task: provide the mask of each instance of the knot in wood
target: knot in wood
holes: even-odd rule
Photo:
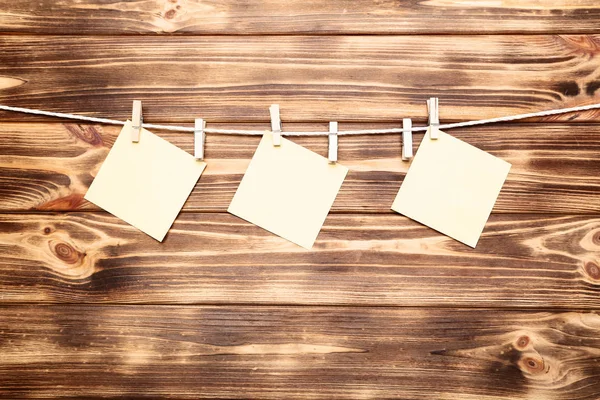
[[[66,243],[62,242],[54,243],[53,241],[51,244],[51,248],[56,256],[61,260],[66,263],[71,264],[75,264],[81,259],[82,255],[70,245]]]
[[[516,348],[522,350],[526,348],[528,348],[527,347],[531,341],[529,337],[527,335],[523,335],[519,337],[516,342]]]
[[[592,237],[592,243],[595,245],[600,246],[600,230],[594,233]]]
[[[41,205],[36,208],[39,210],[57,210],[55,209],[64,210],[77,209],[81,207],[85,202],[83,195],[78,193],[74,193],[67,196],[55,199]]]
[[[522,371],[532,375],[537,375],[544,374],[546,370],[544,360],[540,357],[536,355],[525,355],[519,360],[518,365],[521,370]]]
[[[102,137],[98,131],[95,126],[85,126],[73,124],[64,124],[65,128],[73,135],[79,139],[85,142],[94,146],[102,146],[104,145]]]
[[[586,262],[584,268],[586,273],[591,279],[595,280],[600,281],[600,268],[596,263],[589,261],[590,262]]]

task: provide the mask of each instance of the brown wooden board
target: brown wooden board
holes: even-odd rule
[[[580,214],[600,212],[600,124],[560,124],[518,125],[508,124],[448,131],[454,136],[510,162],[513,166],[494,209],[494,213],[563,213]],[[0,125],[0,209],[8,211],[40,210],[49,211],[98,210],[94,205],[85,201],[83,197],[119,132],[121,127],[77,124],[8,123]],[[339,141],[339,162],[350,170],[331,212],[368,212],[391,213],[390,207],[410,164],[400,160],[401,135],[375,136],[342,136]],[[209,135],[206,144],[207,168],[185,206],[183,211],[225,212],[235,192],[258,143],[259,137]],[[326,157],[328,142],[326,137],[293,137],[292,140]],[[193,153],[193,135],[185,133],[156,132],[188,152]],[[285,128],[300,131],[327,131],[327,124],[286,124]],[[254,130],[269,129],[268,124],[242,124],[238,125],[210,125],[219,128],[234,128]],[[345,124],[344,129],[372,129],[376,127],[395,127],[390,124]],[[415,133],[415,150],[424,135]]]
[[[262,307],[170,307],[162,306],[132,307],[67,305],[0,307],[0,398],[161,398],[184,399],[208,398],[321,399],[503,399],[596,399],[600,389],[600,318],[596,312],[518,312],[502,310],[447,310],[380,308]]]
[[[410,164],[400,161],[400,135],[340,137],[339,161],[351,169],[313,249],[308,251],[225,212],[258,143],[258,137],[207,136],[207,168],[163,244],[82,199],[121,128],[0,112],[0,399],[171,398],[530,400],[597,400],[600,396],[600,317],[600,109],[501,125],[451,130],[451,134],[514,164],[476,250],[388,210]],[[306,1],[255,0],[0,1],[0,104],[124,120],[131,117],[132,100],[143,100],[144,122],[192,126],[195,118],[205,118],[209,127],[269,130],[269,105],[278,102],[285,131],[327,131],[328,121],[339,121],[340,130],[399,127],[407,116],[418,126],[426,123],[426,99],[439,96],[441,123],[462,121],[600,103],[600,3],[596,0],[452,1],[448,0]],[[192,154],[192,134],[155,132]],[[326,137],[291,138],[326,157]]]
[[[600,35],[564,36],[555,35],[495,36],[362,36],[142,37],[66,37],[14,35],[0,37],[0,104],[120,119],[131,118],[132,99],[143,100],[145,122],[191,122],[196,118],[204,118],[209,122],[267,122],[269,104],[280,103],[282,122],[372,121],[395,121],[408,116],[422,122],[426,117],[425,99],[433,96],[440,97],[440,121],[468,120],[502,116],[599,102],[600,96]],[[598,121],[600,110],[552,117],[547,121]],[[2,112],[1,121],[33,120],[21,114]]]
[[[26,214],[0,214],[0,290],[3,302],[201,303],[440,306],[485,307],[543,307],[566,308],[600,307],[600,218],[583,216],[497,215],[490,218],[476,249],[471,248],[399,215],[333,215],[328,217],[313,249],[309,251],[229,214],[186,213],[178,218],[162,244],[116,218],[104,213]]]
[[[298,1],[264,0],[242,1],[206,0],[132,1],[80,0],[76,2],[58,2],[51,0],[23,0],[15,1],[1,0],[0,5],[0,33],[36,33],[56,35],[72,34],[107,35],[173,33],[189,35],[217,34],[230,35],[283,34],[423,34],[539,33],[597,33],[600,16],[600,4],[594,0],[571,0],[468,1],[433,0],[373,1],[362,0],[342,1],[312,0]]]

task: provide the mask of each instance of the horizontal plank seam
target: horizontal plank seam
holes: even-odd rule
[[[213,32],[207,33],[173,32],[137,32],[101,33],[96,34],[92,33],[82,34],[66,33],[58,32],[53,34],[34,32],[12,31],[0,31],[0,36],[62,37],[82,37],[99,38],[130,37],[163,38],[171,37],[175,38],[188,37],[238,37],[242,38],[257,37],[337,37],[346,36],[350,37],[363,36],[391,37],[432,36],[471,36],[475,37],[486,36],[549,36],[558,34],[563,35],[595,35],[600,34],[600,31],[592,31],[584,29],[560,30],[552,29],[554,30],[525,31],[513,30],[491,31],[488,32],[484,31],[479,32],[473,31],[447,31],[441,30],[405,32],[372,32],[356,31],[334,32],[320,31],[296,33],[292,32],[285,32],[241,33],[217,33]]]
[[[407,305],[347,304],[339,303],[329,304],[299,303],[229,303],[209,302],[187,303],[143,302],[104,303],[99,302],[11,302],[1,301],[0,308],[9,308],[39,306],[49,307],[64,306],[85,306],[103,308],[157,307],[174,308],[228,307],[253,308],[296,308],[300,309],[313,308],[327,308],[338,309],[342,308],[373,309],[423,310],[429,309],[434,310],[439,309],[461,311],[470,311],[475,310],[480,311],[491,310],[489,311],[499,310],[511,312],[600,312],[600,308],[554,307],[533,307],[529,306],[521,307],[517,307],[471,306],[467,307],[463,305],[455,306],[449,304],[431,305],[423,305],[419,306]]]
[[[76,215],[93,214],[98,214],[113,215],[108,212],[99,209],[87,210],[58,210],[54,211],[40,210],[15,210],[8,209],[4,210],[0,210],[0,216],[5,215],[33,215],[38,216],[45,215],[47,216],[72,214]],[[511,211],[509,212],[492,212],[492,215],[513,216],[541,216],[546,215],[553,218],[562,217],[599,217],[600,213],[578,213],[550,212],[546,211],[542,212],[517,212]],[[334,210],[329,212],[329,215],[353,215],[358,216],[389,215],[402,215],[395,212],[390,209],[389,211],[370,211]],[[224,210],[182,210],[180,214],[211,214],[234,215]]]

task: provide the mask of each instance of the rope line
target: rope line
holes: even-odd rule
[[[446,124],[440,124],[439,129],[448,129],[506,122],[521,120],[536,117],[542,117],[598,109],[600,109],[600,103],[595,104],[550,110],[524,114],[463,122]],[[124,121],[56,112],[0,105],[0,110],[67,119],[94,122],[102,124],[117,125],[125,125]],[[226,129],[206,128],[204,132],[217,134],[228,135],[262,136],[266,130],[248,130]],[[339,131],[337,135],[367,135],[400,133],[404,132],[402,128],[391,128],[387,129],[355,130]],[[195,129],[191,127],[161,125],[157,124],[143,123],[142,127],[146,128],[172,131],[193,133]],[[282,136],[327,136],[330,132],[288,132],[282,131]],[[428,126],[410,128],[410,132],[423,132],[427,130]]]

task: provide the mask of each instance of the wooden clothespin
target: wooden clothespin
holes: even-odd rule
[[[408,118],[403,119],[402,144],[402,160],[406,161],[412,159],[413,157],[412,130],[411,132],[412,126],[412,119]]]
[[[440,123],[439,122],[439,98],[430,98],[427,102],[429,118],[429,123],[430,129],[429,128],[430,135],[430,139],[437,140],[439,136],[438,133]]]
[[[131,136],[132,142],[136,143],[139,142],[140,138],[143,121],[142,110],[142,102],[139,100],[133,100],[132,121],[132,125]]]
[[[279,108],[279,104],[272,104],[269,109],[271,118],[271,125],[273,137],[273,145],[277,147],[281,145],[281,124]]]
[[[338,122],[329,122],[329,147],[328,158],[330,164],[335,164],[338,160]]]
[[[194,143],[194,155],[197,160],[204,160],[204,151],[206,134],[205,133],[206,121],[200,118],[195,120]]]

